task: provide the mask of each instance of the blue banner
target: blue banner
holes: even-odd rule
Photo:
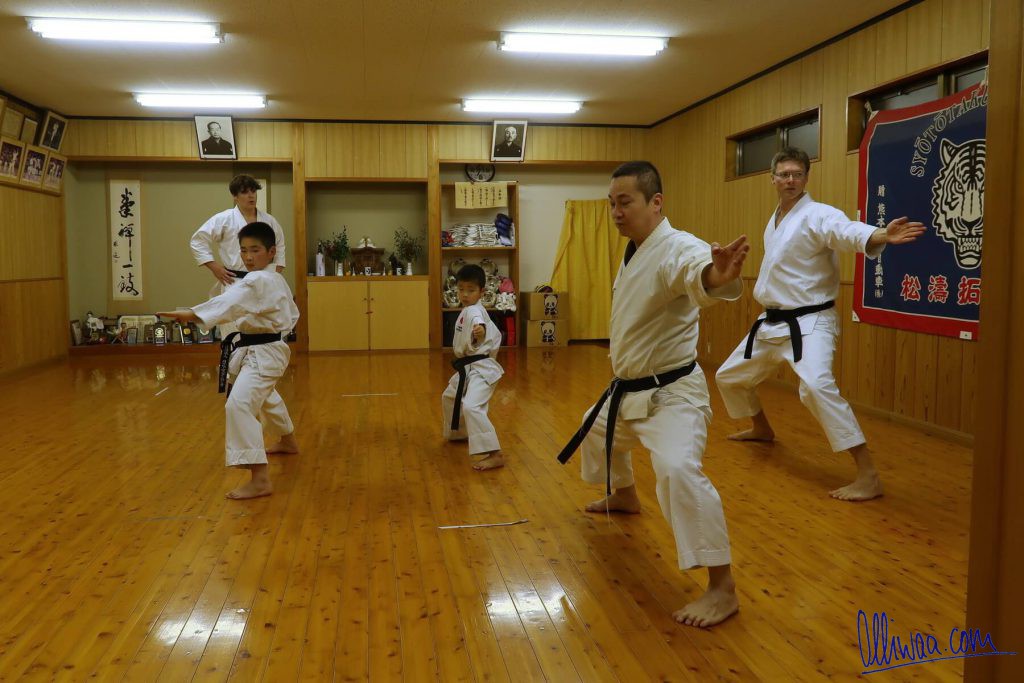
[[[854,310],[861,321],[884,326],[977,340],[982,287],[981,268],[986,140],[987,83],[982,83],[954,95],[910,108],[879,112],[869,123],[860,150],[859,206],[861,221],[881,227],[902,216],[926,224],[926,233],[911,245],[885,249],[877,260],[858,255],[855,277]]]

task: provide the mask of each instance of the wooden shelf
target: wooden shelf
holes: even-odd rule
[[[472,247],[442,247],[442,252],[478,252],[482,251],[505,252],[514,252],[517,248],[514,246],[474,246]]]
[[[440,184],[442,188],[454,189],[456,185],[456,182],[445,182]],[[491,182],[504,183],[510,186],[514,187],[518,187],[518,181],[489,181]],[[467,180],[465,181],[458,181],[459,183],[466,182],[472,182]],[[498,208],[497,206],[492,208]]]
[[[454,308],[445,307],[441,309],[443,313],[454,312],[458,312],[464,310],[460,307]],[[494,307],[484,306],[485,310],[490,311],[498,311],[504,309],[498,309]],[[514,313],[517,311],[512,311],[510,312]]]
[[[187,354],[200,354],[207,353],[212,356],[219,356],[220,350],[220,340],[210,343],[200,344],[196,343],[190,344],[170,343],[160,346],[150,343],[128,344],[96,344],[73,346],[69,347],[69,355],[73,357],[82,356],[125,355],[164,355]],[[288,342],[289,346],[295,347],[296,342]]]
[[[373,282],[380,281],[405,282],[427,281],[431,278],[427,275],[374,275],[368,276],[364,275],[344,276],[311,276],[307,275],[306,278],[307,283],[314,282],[365,282],[369,281]]]
[[[409,184],[424,184],[428,183],[426,178],[406,177],[308,177],[304,180],[308,183],[396,183]]]

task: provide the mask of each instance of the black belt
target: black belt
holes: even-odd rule
[[[248,271],[242,271],[226,268],[226,270],[234,275],[235,277],[240,279],[245,277],[248,273]]]
[[[789,327],[791,344],[793,349],[794,362],[799,362],[802,357],[802,334],[797,320],[801,316],[826,310],[834,307],[834,301],[829,301],[822,304],[802,307],[794,309],[780,309],[766,308],[766,317],[755,321],[748,335],[744,355],[744,359],[751,359],[755,337],[760,326],[766,321],[770,323],[787,322]]]
[[[282,341],[281,333],[268,333],[252,334],[233,332],[221,341],[221,352],[219,368],[218,393],[224,393],[227,385],[228,366],[232,352],[239,347],[259,345]]]
[[[610,399],[607,421],[605,443],[606,457],[607,495],[611,495],[611,457],[615,426],[619,406],[624,394],[643,391],[668,385],[690,374],[696,368],[696,360],[685,366],[657,375],[632,380],[614,379],[598,401],[579,429],[558,455],[558,461],[564,465],[570,459],[592,427],[606,400]]]
[[[461,415],[461,404],[467,378],[467,374],[466,367],[478,361],[491,357],[486,354],[477,354],[453,359],[451,363],[452,367],[458,372],[459,378],[457,392],[454,401],[451,423],[451,431],[458,431]]]

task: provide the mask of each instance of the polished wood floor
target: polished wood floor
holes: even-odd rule
[[[824,493],[851,477],[850,463],[828,453],[825,439],[793,393],[773,387],[762,393],[781,439],[774,445],[742,445],[724,440],[733,428],[716,394],[705,466],[725,502],[742,605],[739,615],[709,632],[677,625],[669,614],[701,593],[705,573],[678,571],[671,535],[658,510],[648,457],[634,457],[645,514],[608,519],[580,512],[601,490],[580,483],[577,459],[564,468],[553,457],[610,376],[606,350],[596,346],[523,350],[501,357],[506,373],[492,404],[492,415],[511,465],[499,471],[475,473],[468,466],[464,447],[441,440],[439,397],[450,372],[440,352],[298,357],[279,387],[293,413],[302,454],[272,459],[273,497],[231,502],[222,495],[247,475],[223,468],[223,399],[216,394],[212,355],[80,358],[0,381],[0,410],[8,430],[0,471],[0,680],[202,681],[213,680],[676,681],[959,680],[963,660],[940,661],[864,676],[856,628],[857,611],[888,613],[891,634],[932,633],[944,644],[952,627],[964,628],[970,469],[970,449],[876,418],[861,416],[885,481],[887,496],[865,504],[835,503]],[[440,531],[439,526],[521,520],[520,526]]]

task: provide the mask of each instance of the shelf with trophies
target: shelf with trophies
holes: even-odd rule
[[[451,347],[456,321],[461,310],[456,287],[456,274],[465,264],[478,264],[485,271],[486,283],[481,301],[502,334],[502,346],[518,346],[522,335],[517,328],[519,283],[519,185],[515,182],[489,183],[446,182],[441,184],[440,212],[441,224],[441,310],[436,313],[442,320],[442,342],[444,347]]]
[[[429,281],[425,256],[427,209],[426,182],[376,182],[316,179],[307,183],[307,317],[309,352],[391,349],[426,349],[429,345]]]

